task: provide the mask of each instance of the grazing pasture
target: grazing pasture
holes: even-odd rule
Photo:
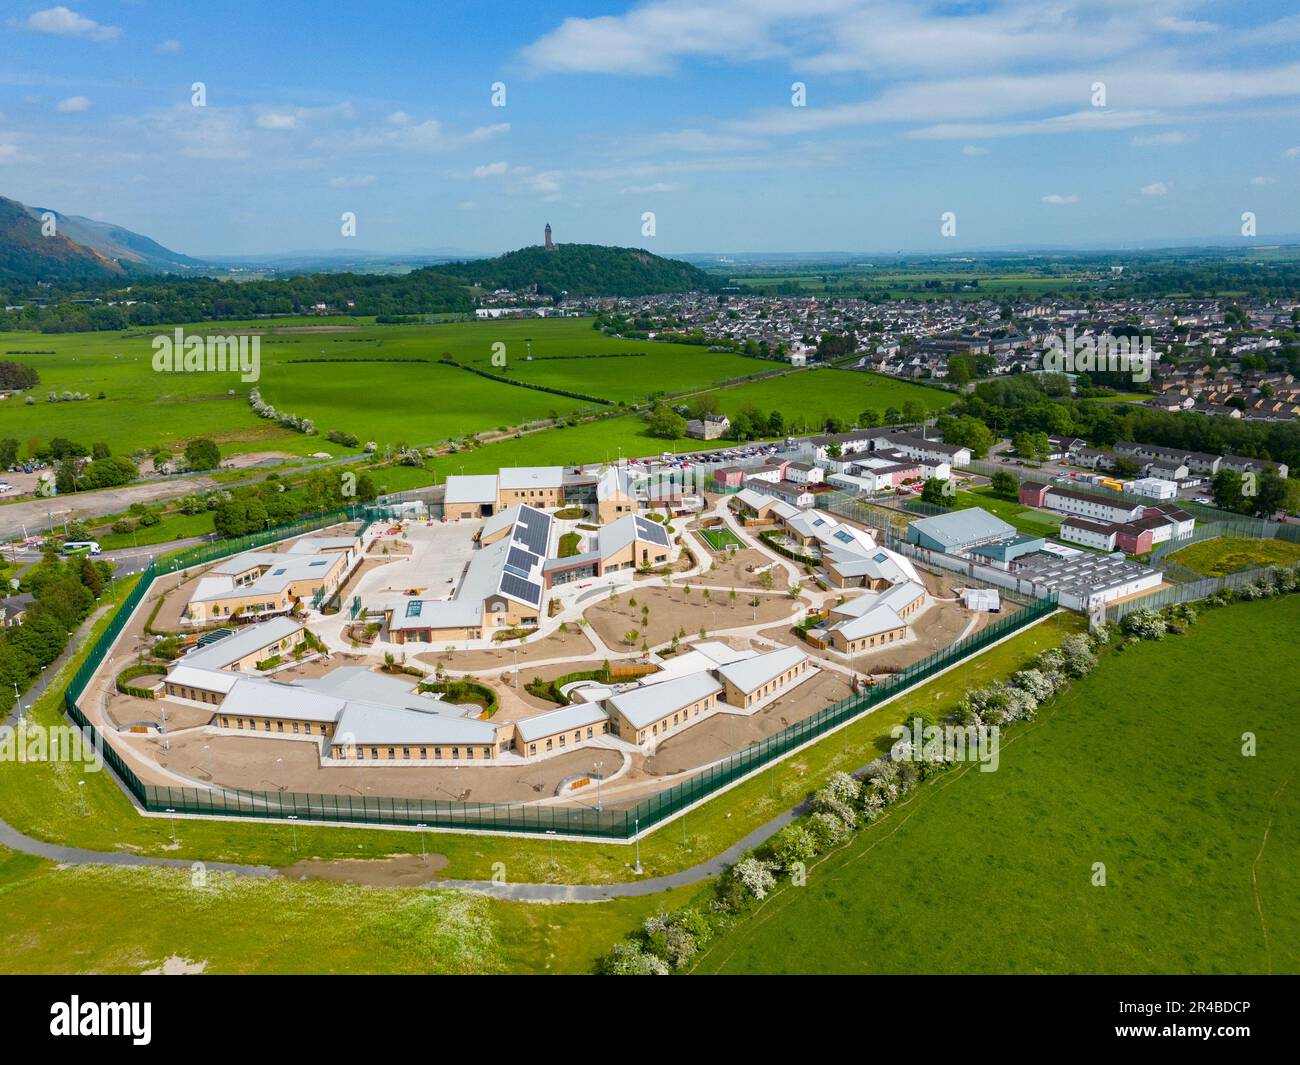
[[[1186,634],[1106,653],[1097,669],[1040,712],[1037,723],[1015,726],[1003,739],[998,771],[955,770],[928,784],[809,872],[807,887],[784,887],[711,947],[699,972],[944,973],[1294,973],[1300,970],[1300,798],[1294,777],[1300,758],[1295,699],[1287,696],[1300,597],[1289,597],[1205,612]],[[1252,757],[1242,751],[1245,732],[1257,738]],[[1243,674],[1270,680],[1243,685]]]

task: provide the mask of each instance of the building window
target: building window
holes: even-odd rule
[[[292,730],[295,735],[299,733],[299,722],[292,722]]]
[[[395,748],[389,747],[387,750],[387,755],[389,760],[395,760]]]

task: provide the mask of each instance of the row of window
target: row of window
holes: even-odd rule
[[[401,754],[399,759],[397,752],[399,748],[391,746],[385,748],[376,746],[369,747],[357,747],[349,749],[349,757],[354,757],[358,760],[425,760],[429,759],[431,749],[433,759],[440,760],[444,758],[444,748],[440,746],[400,747]],[[459,760],[463,749],[465,759],[472,760],[476,758],[492,759],[492,750],[489,746],[480,748],[452,746],[446,749],[450,760]],[[386,759],[381,756],[381,751],[386,751]]]
[[[692,717],[698,717],[701,710],[712,704],[708,699],[696,703],[674,714],[671,719],[671,725],[668,718],[651,726],[649,734],[653,736],[658,736],[661,729],[665,733]],[[643,742],[647,734],[647,730],[640,730],[638,734],[638,742]]]
[[[558,749],[566,748],[567,734],[560,734],[556,737],[548,737],[545,742],[545,751],[550,752],[555,749],[555,744],[558,739]],[[576,729],[573,733],[573,742],[578,743],[582,741],[582,729]],[[529,756],[537,754],[537,742],[529,743],[528,752]],[[593,726],[587,726],[586,731],[586,739],[593,739],[595,734]],[[602,723],[600,728],[601,735],[607,732],[606,723]]]

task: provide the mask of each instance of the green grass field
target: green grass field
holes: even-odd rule
[[[322,450],[338,456],[349,451],[323,439],[327,429],[344,430],[381,445],[422,445],[593,407],[591,403],[493,381],[435,362],[444,356],[512,378],[616,401],[644,400],[652,392],[692,391],[738,377],[780,369],[776,364],[687,345],[612,339],[592,329],[589,318],[381,326],[367,320],[334,318],[264,322],[212,322],[183,327],[190,333],[226,335],[245,328],[262,332],[260,392],[268,404],[314,420],[321,435],[308,437],[254,416],[246,399],[251,386],[233,373],[157,373],[152,367],[152,338],[175,327],[106,334],[7,333],[0,337],[0,358],[27,363],[42,375],[33,406],[14,398],[0,405],[0,436],[17,438],[24,447],[62,435],[88,445],[102,440],[120,455],[159,445],[175,446],[200,434],[218,440],[224,455],[268,449],[303,455]],[[50,392],[85,392],[86,401],[47,403]],[[494,343],[505,344],[506,367],[491,367]],[[578,355],[611,356],[620,353],[633,357],[561,358]]]
[[[937,779],[811,871],[805,888],[785,887],[711,949],[700,972],[808,972],[1215,973],[1300,971],[1300,736],[1291,681],[1294,633],[1300,625],[1300,596],[1204,613],[1188,634],[1112,653],[1029,726],[1016,726],[1005,740],[997,772],[957,771]],[[1243,757],[1243,733],[1257,737],[1257,755]],[[1092,886],[1094,863],[1105,863],[1106,887]]]
[[[724,390],[719,396],[723,412],[733,416],[745,407],[754,407],[765,413],[775,409],[780,410],[788,425],[800,420],[818,430],[828,416],[835,416],[850,424],[856,423],[862,410],[873,409],[882,415],[889,406],[900,410],[907,400],[916,400],[931,411],[945,411],[956,398],[953,394],[876,374],[828,368],[821,368],[798,375],[797,382],[788,378],[746,383]]]
[[[984,487],[957,491],[951,504],[959,508],[980,507],[1016,527],[1019,531],[1028,535],[1050,537],[1058,535],[1062,516],[1024,506],[1017,502],[1003,499],[993,494],[991,489]]]
[[[1225,537],[1221,537],[1196,543],[1171,554],[1169,559],[1205,576],[1216,577],[1244,570],[1276,565],[1289,565],[1300,561],[1300,544],[1277,539],[1265,540]]]
[[[0,973],[138,973],[155,969],[168,959],[180,959],[209,973],[449,973],[587,973],[600,955],[659,908],[686,905],[695,889],[687,888],[652,897],[568,906],[510,904],[463,892],[371,888],[314,880],[254,880],[213,873],[198,887],[187,870],[65,867],[0,848]]]
[[[731,547],[743,548],[745,544],[730,530],[725,528],[700,530],[699,534],[706,542],[712,548],[716,551],[724,551]]]

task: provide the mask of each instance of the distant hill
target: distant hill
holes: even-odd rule
[[[540,245],[528,247],[494,258],[439,265],[438,271],[488,289],[506,288],[518,291],[536,287],[540,293],[552,296],[565,292],[572,296],[638,296],[657,293],[716,290],[724,281],[682,261],[663,258],[641,249],[584,244],[557,244],[552,251]]]
[[[26,283],[41,281],[80,283],[100,282],[125,275],[126,271],[122,266],[91,248],[74,241],[61,231],[51,236],[43,235],[39,213],[33,215],[28,207],[16,201],[0,197],[0,282],[11,281]]]
[[[91,249],[116,262],[129,272],[166,272],[181,273],[206,269],[208,264],[168,249],[154,240],[115,224],[77,216],[66,216],[50,208],[28,207],[29,214],[38,219],[47,211],[55,215],[58,230],[73,241]]]
[[[36,282],[91,284],[145,274],[198,272],[207,268],[206,264],[169,250],[155,241],[117,225],[76,216],[67,216],[48,208],[32,207],[0,196],[0,280],[28,284]],[[43,214],[54,215],[55,234],[47,237],[42,232]]]

